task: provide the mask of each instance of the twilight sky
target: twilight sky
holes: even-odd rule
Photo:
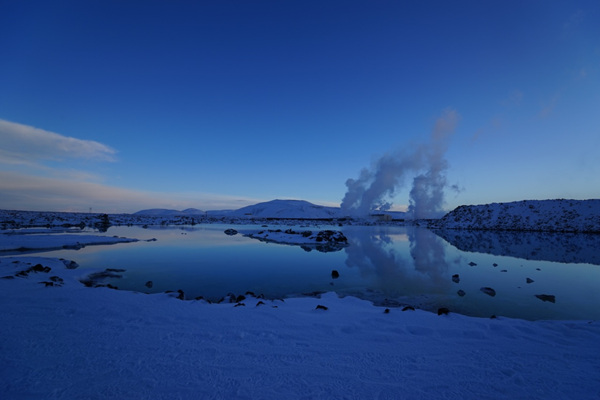
[[[346,182],[387,159],[435,141],[436,127],[450,114],[453,122],[442,146],[447,184],[445,209],[460,205],[529,199],[600,197],[600,1],[587,1],[153,1],[6,1],[0,2],[0,209],[131,212],[144,208],[174,208],[227,209],[278,198],[302,199],[325,205],[339,205],[346,193]],[[390,198],[399,209],[409,204],[410,176]]]

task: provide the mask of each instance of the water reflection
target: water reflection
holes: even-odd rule
[[[600,234],[532,232],[455,230],[436,230],[435,233],[457,248],[463,251],[515,257],[528,260],[539,260],[566,263],[584,263],[600,265],[600,253],[596,250],[600,248]]]
[[[447,307],[453,312],[482,317],[493,315],[530,319],[573,319],[600,318],[600,293],[597,289],[600,279],[600,254],[594,253],[600,246],[600,235],[546,234],[506,232],[439,231],[433,232],[419,227],[322,226],[317,229],[338,229],[343,231],[350,244],[343,251],[323,253],[316,251],[306,252],[299,246],[260,242],[241,235],[229,236],[223,232],[230,225],[204,225],[193,227],[143,229],[139,227],[110,227],[108,234],[142,239],[136,243],[39,253],[44,256],[59,257],[76,261],[82,269],[124,268],[123,278],[109,282],[121,289],[151,293],[182,290],[188,299],[200,296],[215,301],[228,293],[243,294],[248,290],[271,299],[321,291],[333,291],[370,300],[377,304],[407,304],[434,311],[439,307]],[[538,295],[555,295],[555,303],[542,301]],[[481,291],[482,287],[493,288],[496,293],[493,297]],[[236,229],[256,229],[256,226],[232,226]],[[332,279],[331,270],[339,270],[339,278]],[[153,282],[151,289],[145,284]]]
[[[388,297],[402,297],[445,292],[449,285],[447,277],[448,269],[445,258],[445,254],[443,241],[433,233],[425,229],[409,228],[404,228],[400,236],[397,231],[383,228],[378,229],[359,229],[347,234],[350,245],[345,250],[347,256],[346,265],[351,268],[357,268],[363,278],[374,281],[371,289],[381,291]]]

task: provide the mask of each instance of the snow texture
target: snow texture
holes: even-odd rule
[[[0,233],[0,252],[17,251],[48,250],[66,248],[78,249],[90,245],[105,245],[110,244],[134,242],[139,241],[136,239],[96,235],[76,234],[25,234],[18,232],[10,232],[8,233]]]
[[[507,319],[481,319],[452,314],[440,316],[420,310],[403,312],[395,308],[389,311],[353,297],[339,298],[332,292],[318,298],[298,298],[270,301],[248,296],[240,303],[209,304],[203,301],[181,301],[173,294],[148,295],[105,288],[87,288],[78,281],[85,277],[83,271],[66,269],[64,262],[54,259],[28,257],[6,258],[0,258],[0,321],[0,398],[5,399],[284,399],[433,399],[591,399],[600,397],[600,323],[596,321],[527,321]],[[50,270],[17,275],[37,264]]]
[[[528,200],[506,203],[495,203],[483,205],[460,206],[449,213],[439,220],[431,223],[429,227],[444,229],[505,230],[564,232],[579,232],[596,233],[600,232],[600,199],[584,200],[572,200],[558,199],[556,200]]]
[[[309,251],[313,249],[323,252],[339,251],[348,245],[348,240],[341,231],[323,230],[315,232],[309,230],[295,231],[290,228],[284,231],[280,229],[272,230],[267,229],[259,230],[247,230],[241,231],[245,236],[263,241],[283,244],[298,245]]]

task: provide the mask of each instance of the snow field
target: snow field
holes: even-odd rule
[[[12,276],[39,263],[52,269],[48,272],[30,272],[27,276],[0,280],[0,325],[0,398],[7,399],[124,399],[224,399],[366,399],[504,399],[590,399],[600,397],[600,323],[596,321],[526,321],[506,319],[480,319],[453,314],[441,316],[419,310],[404,312],[394,307],[387,313],[368,302],[351,297],[339,298],[331,292],[318,298],[294,298],[271,301],[248,297],[242,306],[178,300],[175,293],[151,295],[84,286],[77,280],[94,271],[68,270],[60,260],[34,257],[0,257],[0,277]],[[39,282],[48,280],[51,275],[64,279],[64,287],[47,287]],[[316,305],[325,305],[328,310],[316,310]]]

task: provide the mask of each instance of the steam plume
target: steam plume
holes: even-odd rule
[[[409,173],[413,176],[412,187],[410,194],[409,212],[413,218],[428,218],[440,213],[444,202],[444,189],[447,185],[445,173],[449,165],[444,157],[449,141],[460,118],[459,114],[454,110],[448,109],[438,118],[432,131],[429,142],[418,146],[412,150],[400,149],[394,152],[383,156],[375,162],[371,169],[363,169],[357,179],[347,179],[346,184],[348,189],[342,201],[341,208],[351,215],[365,216],[375,210],[386,211],[392,206],[391,200],[398,190],[403,187]]]

